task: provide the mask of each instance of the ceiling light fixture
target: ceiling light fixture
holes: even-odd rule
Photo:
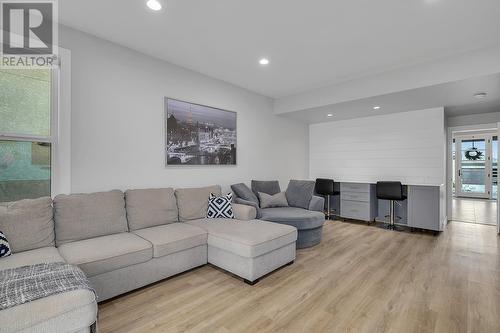
[[[380,109],[382,107],[378,106],[374,106],[373,109],[376,110]]]
[[[487,95],[487,93],[485,92],[479,92],[481,93],[477,93],[472,96],[479,99],[485,98]]]
[[[333,114],[329,113],[328,115],[327,113],[327,117],[333,117]]]
[[[163,7],[161,2],[158,0],[148,0],[146,3],[146,4],[148,7],[150,9],[154,11],[160,11],[162,8]]]
[[[269,64],[269,60],[266,58],[262,58],[259,60],[259,64],[262,65],[267,65]]]

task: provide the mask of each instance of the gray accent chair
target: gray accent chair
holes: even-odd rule
[[[258,220],[261,216],[261,212],[259,204],[259,200],[257,196],[246,184],[242,183],[231,185],[232,190],[235,195],[233,199],[234,203],[250,206],[256,208],[256,217]]]
[[[280,186],[278,181],[258,181],[252,180],[251,185],[251,190],[243,183],[231,185],[231,187],[235,195],[234,201],[237,203],[251,206],[257,209],[257,218],[266,221],[293,226],[298,229],[298,237],[296,245],[298,249],[311,247],[321,243],[323,225],[325,221],[324,210],[324,198],[314,195],[315,182],[304,180],[291,180],[285,193],[288,201],[289,207],[260,208],[257,193],[261,192],[273,195],[281,191]]]

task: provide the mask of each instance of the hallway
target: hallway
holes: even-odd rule
[[[497,202],[494,200],[477,199],[463,198],[453,198],[453,220],[456,221],[479,224],[496,225],[497,213]]]

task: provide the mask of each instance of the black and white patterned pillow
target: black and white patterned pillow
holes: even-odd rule
[[[11,254],[11,252],[9,244],[5,235],[0,231],[0,258],[10,256]]]
[[[230,193],[225,196],[218,197],[211,193],[208,202],[207,218],[229,218],[234,219],[234,215],[231,204],[232,200],[232,193]]]

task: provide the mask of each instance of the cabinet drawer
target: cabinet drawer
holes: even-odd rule
[[[358,201],[365,202],[369,202],[370,200],[370,193],[366,192],[349,192],[343,191],[345,192],[341,192],[341,199],[343,200]]]
[[[365,220],[370,221],[370,202],[360,202],[356,201],[342,200],[341,203],[341,217],[361,220]]]
[[[370,184],[366,183],[341,183],[340,186],[340,191],[355,192],[366,192],[366,193],[370,192]]]

